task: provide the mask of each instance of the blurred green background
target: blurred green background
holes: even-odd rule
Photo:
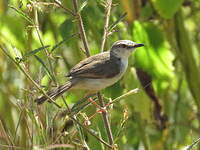
[[[134,52],[129,60],[129,67],[123,78],[114,85],[102,91],[105,97],[114,99],[133,89],[140,88],[139,92],[126,97],[115,103],[109,111],[112,129],[117,149],[124,150],[172,150],[183,149],[192,144],[200,135],[200,62],[200,30],[199,26],[200,14],[200,0],[113,0],[110,19],[109,32],[104,50],[109,50],[113,42],[122,39],[129,39],[146,45]],[[0,58],[0,149],[37,149],[48,148],[52,149],[57,144],[57,149],[82,149],[78,128],[71,127],[63,132],[61,131],[67,118],[57,117],[60,111],[67,109],[61,97],[56,101],[63,108],[59,109],[49,102],[37,107],[33,100],[41,94],[34,85],[21,70],[20,67],[42,88],[46,91],[66,82],[68,80],[65,76],[72,67],[81,60],[85,58],[83,43],[77,35],[79,31],[77,17],[70,14],[54,1],[42,0],[0,0],[0,43],[1,47]],[[106,0],[78,0],[79,7],[88,41],[91,56],[100,52],[105,20],[105,10]],[[100,113],[95,115],[91,120],[91,125],[87,126],[105,140],[107,139]],[[71,91],[64,95],[66,102],[71,106],[84,96],[85,91]],[[84,132],[87,143],[91,150],[99,150],[104,149],[100,142],[88,133]],[[77,117],[83,122],[85,118],[92,116],[97,111],[93,105],[83,110]],[[60,4],[74,13],[73,0],[62,0]],[[48,45],[47,49],[40,48]],[[65,148],[60,144],[67,144]],[[200,149],[196,146],[192,149]],[[10,58],[5,55],[7,53]]]

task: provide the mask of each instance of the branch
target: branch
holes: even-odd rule
[[[101,47],[101,52],[105,51],[104,50],[105,45],[108,33],[109,23],[111,8],[112,4],[112,0],[107,0],[106,4],[107,2],[106,11],[106,18],[104,27],[104,31]]]
[[[104,123],[104,125],[106,129],[107,135],[109,140],[109,144],[113,146],[114,144],[113,136],[112,133],[108,117],[108,112],[107,114],[106,108],[105,111],[102,111],[102,115]],[[100,93],[96,94],[98,95],[99,102],[101,107],[104,108],[105,108],[105,103],[104,102]]]

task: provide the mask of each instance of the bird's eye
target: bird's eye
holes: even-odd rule
[[[125,44],[121,44],[122,49],[123,48],[126,48],[126,45]]]

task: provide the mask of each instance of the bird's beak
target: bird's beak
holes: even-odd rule
[[[133,44],[133,48],[141,47],[145,45],[141,43],[139,43],[134,45]]]
[[[135,48],[144,46],[144,44],[141,44],[137,43],[139,44],[136,43],[132,45],[129,45],[128,48],[130,49],[134,49]]]

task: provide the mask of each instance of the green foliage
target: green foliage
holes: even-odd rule
[[[161,79],[169,79],[173,77],[173,67],[172,65],[173,57],[172,53],[168,50],[170,48],[169,47],[166,42],[165,44],[164,37],[164,36],[161,30],[155,25],[151,23],[144,23],[136,22],[134,23],[133,32],[133,37],[135,41],[140,41],[141,43],[145,43],[145,46],[136,52],[135,57],[136,55],[136,66],[144,69],[150,73],[150,74],[156,78]],[[147,59],[142,59],[145,58]]]

